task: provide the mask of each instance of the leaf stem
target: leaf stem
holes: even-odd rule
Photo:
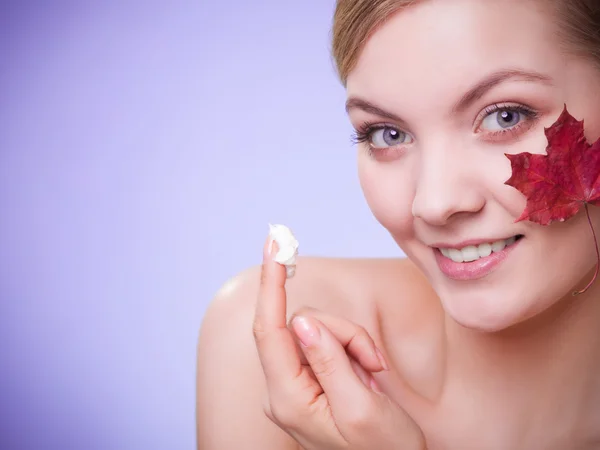
[[[595,272],[591,280],[582,290],[573,292],[573,296],[577,295],[582,294],[587,291],[588,288],[593,284],[597,277],[599,273],[600,267],[600,251],[598,247],[598,243],[593,225],[590,216],[587,201],[584,204],[586,214],[592,233],[594,241],[596,251],[597,259],[596,265]]]

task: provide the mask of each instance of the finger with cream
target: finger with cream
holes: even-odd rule
[[[298,248],[299,244],[290,229],[284,225],[278,224],[273,225],[269,223],[269,237],[271,241],[269,247],[269,253],[272,249],[273,242],[277,243],[278,250],[276,255],[273,258],[274,261],[285,266],[287,278],[290,278],[294,276],[296,269],[296,258],[298,254]]]

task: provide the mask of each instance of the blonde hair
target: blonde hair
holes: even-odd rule
[[[419,0],[337,0],[334,16],[332,34],[332,54],[337,67],[339,77],[344,85],[349,74],[356,64],[360,53],[366,42],[373,33],[384,24],[387,19],[395,13]],[[542,0],[554,5],[565,42],[576,53],[590,58],[600,67],[600,0]]]

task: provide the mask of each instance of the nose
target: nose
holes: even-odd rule
[[[412,207],[413,216],[435,226],[441,226],[446,224],[456,216],[478,212],[485,206],[485,197],[483,193],[484,180],[478,181],[482,176],[473,162],[455,161],[442,157],[439,153],[435,157],[431,155],[423,155],[417,177],[415,192]]]

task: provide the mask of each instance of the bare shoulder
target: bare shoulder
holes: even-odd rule
[[[261,448],[296,449],[298,445],[265,416],[262,404],[266,387],[252,332],[252,324],[260,280],[260,267],[256,266],[242,272],[225,283],[210,304],[205,314],[199,335],[197,373],[197,427],[199,447],[207,450],[225,448],[257,449]],[[389,305],[397,305],[398,301],[391,301],[390,292],[404,292],[400,298],[408,302],[417,297],[423,288],[420,273],[408,260],[392,259],[342,259],[301,257],[298,261],[296,276],[288,281],[286,287],[288,298],[288,317],[299,308],[308,306],[346,318],[365,327],[369,332],[377,334],[380,313],[388,314]],[[404,305],[405,312],[411,306]]]
[[[299,257],[296,276],[286,282],[288,316],[292,315],[296,309],[308,306],[333,314],[340,314],[348,318],[390,313],[390,309],[399,308],[405,312],[422,303],[423,296],[431,297],[432,293],[424,277],[409,259],[375,258],[331,258]],[[256,266],[242,272],[225,283],[209,307],[209,311],[214,310],[226,311],[229,317],[233,314],[251,323],[260,280],[260,266]]]
[[[306,306],[314,307],[323,311],[342,316],[364,326],[372,333],[376,333],[382,324],[381,317],[393,314],[397,311],[402,311],[404,317],[412,316],[408,312],[416,312],[436,303],[426,301],[434,298],[434,294],[422,273],[408,258],[363,258],[359,259],[341,258],[306,258],[298,271],[299,277],[288,281],[288,312],[292,313],[295,308]],[[414,324],[414,315],[410,322]]]

